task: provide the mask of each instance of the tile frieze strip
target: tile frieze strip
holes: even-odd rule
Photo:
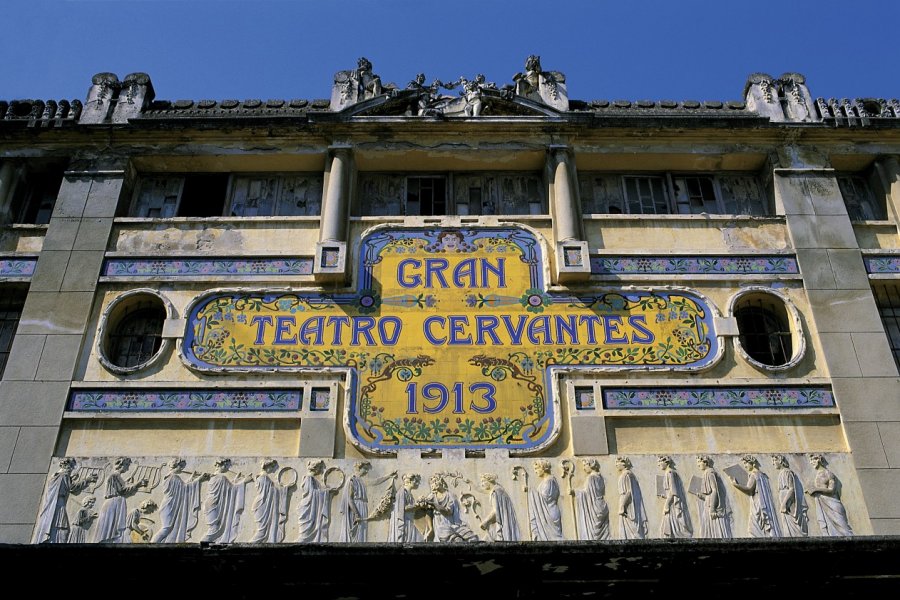
[[[0,256],[0,278],[30,278],[34,273],[37,261],[37,256]]]
[[[633,387],[603,388],[602,395],[604,408],[608,410],[656,409],[776,409],[831,408],[835,406],[834,394],[827,386],[756,386],[752,387],[649,387],[645,388]],[[592,409],[594,404],[592,391],[576,388],[576,407],[582,410]]]
[[[900,254],[885,254],[873,255],[864,255],[863,259],[867,273],[876,275],[881,274],[900,274]]]
[[[799,275],[798,263],[794,256],[781,254],[767,255],[754,254],[752,255],[624,255],[592,255],[590,259],[592,275],[720,275],[724,276],[759,275]]]
[[[319,388],[313,387],[307,400],[302,389],[276,389],[260,390],[238,389],[228,390],[180,389],[157,389],[151,390],[129,389],[112,390],[86,389],[72,390],[67,410],[74,412],[183,412],[230,411],[239,412],[262,411],[299,411],[308,402],[308,409],[314,411],[327,411],[331,403],[330,390],[326,387]]]
[[[219,257],[157,257],[123,258],[111,257],[105,259],[101,275],[105,277],[193,277],[201,276],[233,277],[250,277],[304,275],[313,275],[313,257],[257,257],[238,259]]]

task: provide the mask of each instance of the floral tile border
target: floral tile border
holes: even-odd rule
[[[591,274],[596,275],[765,275],[799,274],[798,262],[794,256],[781,255],[707,256],[645,256],[606,255],[591,257]]]
[[[260,257],[249,259],[207,258],[155,258],[107,258],[104,263],[101,275],[109,277],[167,277],[224,276],[247,277],[296,275],[311,275],[313,271],[313,258],[286,258]]]
[[[827,408],[835,406],[834,396],[830,388],[813,386],[781,387],[759,386],[761,387],[720,387],[662,388],[604,388],[602,392],[604,407],[609,410],[624,409],[683,409],[708,408],[717,409],[764,408]]]
[[[34,273],[37,261],[37,257],[15,257],[13,258],[0,258],[0,277],[31,277]]]
[[[175,390],[171,389],[159,390],[130,390],[74,390],[70,396],[68,410],[78,412],[135,412],[140,411],[163,412],[174,411],[185,412],[226,411],[239,412],[262,411],[297,411],[301,409],[303,398],[303,390],[286,390],[282,389],[262,390],[246,390],[242,389],[228,390]],[[314,388],[312,394],[315,398],[320,391]]]
[[[872,255],[868,256],[863,256],[865,267],[868,274],[900,274],[900,255]]]

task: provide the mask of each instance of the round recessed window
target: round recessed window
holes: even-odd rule
[[[756,366],[771,369],[784,369],[795,365],[801,357],[804,347],[800,326],[799,316],[781,295],[768,291],[748,291],[735,298],[732,305],[732,313],[737,322],[739,334],[737,341],[738,348],[750,362]]]
[[[158,357],[165,344],[162,335],[164,323],[170,313],[167,303],[159,296],[149,291],[137,291],[123,294],[108,307],[103,321],[100,346],[101,362],[110,370],[120,373],[130,373],[146,367]]]

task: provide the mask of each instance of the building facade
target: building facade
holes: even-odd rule
[[[96,74],[85,101],[0,101],[0,542],[11,544],[598,542],[625,540],[846,537],[900,534],[900,328],[900,102],[877,99],[814,99],[800,74],[750,76],[741,101],[581,101],[568,99],[565,76],[530,57],[511,83],[499,86],[480,77],[427,84],[423,73],[405,87],[381,81],[368,60],[335,75],[330,100],[157,101],[149,76]]]

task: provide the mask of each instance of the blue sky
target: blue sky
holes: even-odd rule
[[[566,1],[506,0],[125,0],[20,0],[0,6],[0,99],[37,98],[42,99],[85,98],[92,74],[107,70],[121,77],[138,70],[150,74],[159,99],[328,98],[334,71],[353,68],[359,55],[369,57],[382,80],[405,86],[419,71],[444,80],[483,73],[499,85],[509,83],[530,53],[541,55],[543,68],[565,72],[571,99],[739,100],[746,77],[757,70],[776,76],[789,71],[804,73],[813,96],[900,98],[900,66],[897,44],[900,2],[893,0],[758,0],[754,2],[731,0],[570,0]]]

